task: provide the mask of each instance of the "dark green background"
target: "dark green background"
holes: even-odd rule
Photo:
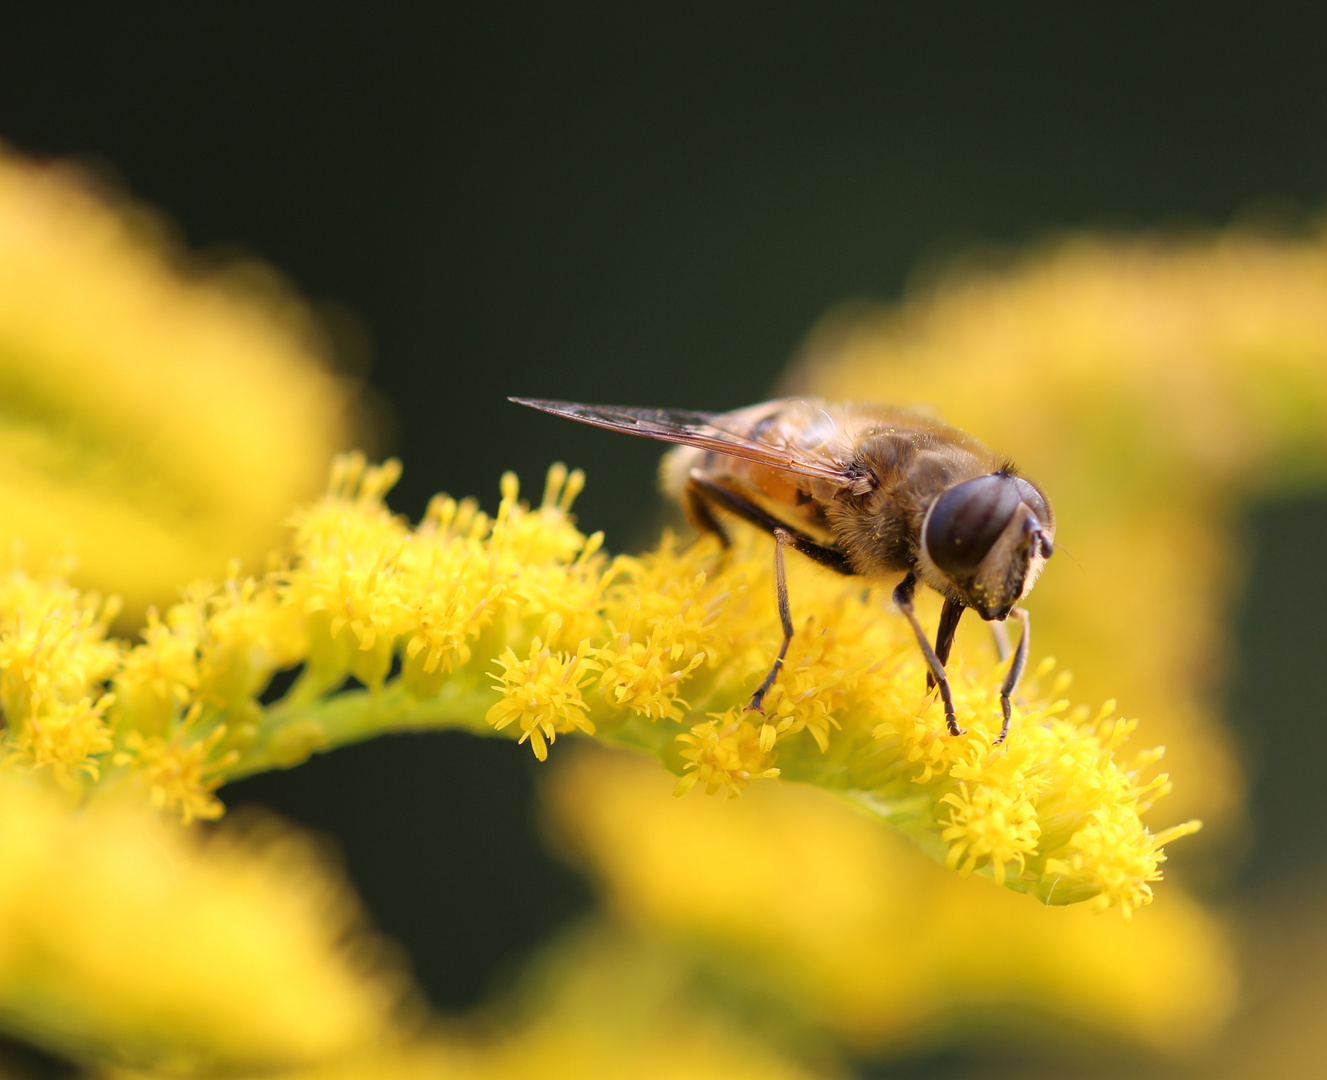
[[[500,471],[513,467],[534,486],[552,458],[593,465],[580,517],[621,549],[653,515],[656,448],[524,412],[502,400],[509,394],[721,409],[760,399],[817,315],[847,297],[897,297],[917,263],[971,243],[1018,244],[1064,228],[1218,224],[1258,206],[1316,212],[1327,191],[1327,8],[1219,5],[554,4],[414,5],[108,5],[44,5],[6,14],[0,34],[0,136],[26,152],[88,158],[169,214],[191,246],[258,252],[317,301],[354,314],[373,340],[373,383],[395,409],[394,450],[408,469],[393,504],[414,516],[436,489],[494,497]],[[541,855],[530,815],[532,761],[515,745],[443,735],[383,740],[234,787],[229,801],[259,800],[336,836],[379,923],[405,943],[434,1002],[449,1009],[472,1003],[531,946],[589,902],[586,886]],[[1254,793],[1259,832],[1249,882],[1323,868],[1322,716],[1296,673],[1322,666],[1327,511],[1308,501],[1256,511],[1255,587],[1240,625],[1242,665],[1231,675],[1232,712],[1278,778]]]

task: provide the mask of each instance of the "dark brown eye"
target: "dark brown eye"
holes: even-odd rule
[[[1026,504],[1036,517],[1039,523],[1043,525],[1051,525],[1051,519],[1050,510],[1044,498],[1032,483],[1021,477],[1012,477],[1012,482],[1017,488],[1022,502]]]
[[[986,556],[1024,498],[1016,479],[994,473],[965,482],[944,493],[934,505],[927,520],[923,540],[927,553],[940,570],[951,576],[965,576],[974,572]]]

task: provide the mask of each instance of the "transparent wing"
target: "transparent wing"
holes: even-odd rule
[[[822,452],[816,453],[788,443],[784,439],[765,442],[725,427],[726,415],[682,410],[600,406],[566,402],[512,397],[511,401],[594,426],[666,442],[681,444],[760,463],[790,472],[814,477],[846,486],[853,482],[844,465]]]

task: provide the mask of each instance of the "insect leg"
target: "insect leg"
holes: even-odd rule
[[[791,539],[787,531],[777,528],[774,532],[775,546],[775,570],[777,603],[784,636],[780,650],[769,672],[752,696],[748,705],[749,710],[762,712],[763,698],[773,685],[783,665],[788,648],[794,633],[790,610],[786,581],[784,547]]]
[[[1011,717],[1011,705],[1010,698],[1017,686],[1026,664],[1030,635],[1030,616],[1025,609],[1014,607],[1010,613],[1022,623],[1022,630],[1010,669],[1001,689],[1001,703],[1003,718],[1001,733],[992,745],[1000,745],[1008,735]]]
[[[911,624],[921,649],[940,692],[945,710],[947,726],[951,735],[960,735],[964,733],[957,723],[950,685],[942,664],[930,644],[926,634],[915,616],[913,605],[913,596],[917,582],[916,574],[910,571],[894,591],[892,599]]]
[[[717,537],[722,547],[727,550],[731,545],[731,539],[727,531],[713,514],[706,496],[693,477],[688,483],[684,491],[684,510],[688,519],[698,532],[711,534]]]
[[[934,651],[941,665],[946,665],[949,657],[958,623],[965,609],[964,605],[946,598],[940,617]],[[928,691],[934,688],[935,684],[934,676],[928,670],[927,679],[927,687]]]
[[[842,552],[818,543],[810,537],[787,525],[733,490],[711,479],[698,470],[693,470],[688,490],[695,490],[699,496],[720,506],[751,524],[773,535],[781,530],[785,535],[784,543],[817,562],[844,575],[854,575],[855,571]]]

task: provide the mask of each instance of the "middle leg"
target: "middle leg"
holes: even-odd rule
[[[1030,618],[1026,609],[1014,607],[1010,614],[1022,623],[1022,630],[1009,671],[1001,689],[1001,703],[1003,719],[1001,732],[992,745],[999,745],[1004,742],[1008,734],[1011,720],[1011,696],[1017,687],[1026,664],[1030,637]]]

